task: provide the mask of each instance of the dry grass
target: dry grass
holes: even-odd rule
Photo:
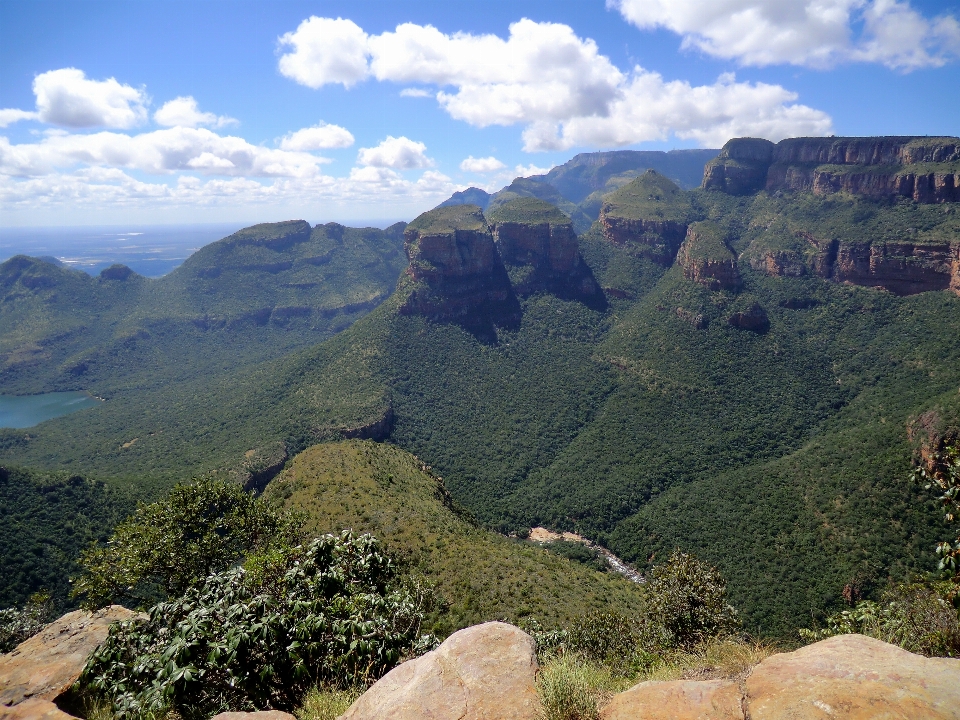
[[[302,704],[294,713],[298,720],[334,720],[345,712],[362,693],[362,689],[338,690],[315,688],[306,694]]]
[[[633,680],[634,684],[648,680],[713,679],[743,677],[752,668],[766,658],[783,650],[771,644],[762,642],[752,642],[728,638],[711,640],[702,646],[691,651],[675,651],[663,657],[661,662],[638,674]]]

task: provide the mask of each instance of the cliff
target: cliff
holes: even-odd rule
[[[408,225],[404,233],[406,254],[410,262],[401,280],[401,289],[409,283],[409,293],[400,307],[401,314],[415,314],[441,321],[454,321],[484,329],[492,325],[507,326],[519,322],[520,310],[505,268],[494,243],[492,233],[480,208],[473,205],[457,205],[438,208],[421,215]]]
[[[736,257],[726,243],[720,228],[714,221],[703,221],[691,224],[688,228],[686,236],[677,256],[677,262],[682,267],[684,276],[713,290],[725,289],[736,290],[742,285]]]
[[[561,297],[588,299],[601,297],[602,293],[589,267],[581,257],[577,238],[569,218],[549,203],[535,198],[517,198],[493,210],[488,217],[497,249],[510,274],[516,292],[522,296],[538,292],[550,292]]]
[[[800,191],[826,195],[842,192],[875,198],[908,197],[920,203],[960,202],[960,137],[906,137],[839,138],[791,138],[776,144],[753,138],[740,138],[729,141],[721,151],[720,156],[705,166],[702,188],[736,194],[744,194],[762,189],[772,193],[779,191]]]
[[[599,218],[602,234],[608,241],[621,246],[633,247],[642,255],[662,265],[670,265],[676,256],[677,251],[686,234],[688,225],[693,215],[690,199],[677,185],[655,171],[651,170],[607,196],[601,208]]]

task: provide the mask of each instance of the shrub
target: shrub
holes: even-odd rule
[[[652,625],[649,617],[629,618],[618,613],[598,612],[581,619],[570,628],[567,639],[567,649],[587,660],[605,665],[617,676],[630,676],[653,663],[657,657],[648,650],[661,645],[657,641],[662,635],[658,627]]]
[[[650,575],[649,589],[652,619],[663,628],[666,645],[689,648],[712,637],[719,636],[735,631],[739,626],[735,609],[726,602],[726,584],[718,570],[677,549],[673,553],[667,563],[655,566]]]
[[[565,655],[556,658],[543,667],[537,677],[537,689],[541,704],[541,720],[598,720],[601,706],[611,695],[612,682],[609,673],[582,659],[571,655]]]
[[[6,653],[11,651],[20,643],[41,631],[53,618],[54,610],[50,594],[41,592],[34,594],[21,609],[11,608],[0,610],[0,653]]]
[[[204,478],[190,484],[177,485],[166,499],[150,504],[140,504],[134,514],[118,525],[106,546],[92,545],[82,553],[80,560],[84,573],[75,581],[72,596],[85,598],[86,605],[95,607],[120,600],[146,605],[163,597],[178,597],[212,573],[224,570],[251,553],[264,552],[270,547],[289,548],[299,535],[299,520],[273,508],[236,484]]]
[[[422,614],[411,594],[397,588],[394,566],[372,536],[326,535],[272,560],[261,562],[256,573],[240,567],[213,575],[178,599],[154,605],[147,620],[133,620],[114,625],[106,642],[92,655],[81,677],[81,686],[94,694],[108,697],[120,718],[175,711],[185,717],[207,717],[222,710],[293,709],[310,688],[363,685],[389,671],[416,642]]]

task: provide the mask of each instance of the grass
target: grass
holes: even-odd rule
[[[313,688],[305,696],[301,705],[293,713],[298,720],[335,720],[344,713],[359,697],[362,693],[362,689],[352,689],[346,690]]]
[[[486,213],[489,223],[510,223],[566,225],[570,224],[570,219],[555,206],[545,201],[530,197],[518,197]]]
[[[644,219],[670,221],[685,223],[691,219],[692,209],[689,194],[683,191],[669,179],[655,171],[650,170],[607,196],[604,201],[602,212],[605,216],[629,219]]]
[[[422,235],[439,235],[448,234],[458,230],[467,230],[481,231],[486,229],[487,225],[482,212],[477,205],[453,205],[434,209],[422,214],[413,221],[407,225],[407,230]]]
[[[719,225],[712,221],[701,221],[693,223],[689,226],[684,253],[687,259],[692,260],[717,261],[729,261],[734,259],[734,255],[726,244],[723,232]]]

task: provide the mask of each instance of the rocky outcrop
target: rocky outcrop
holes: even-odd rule
[[[960,138],[905,137],[834,138],[787,138],[775,145],[766,141],[750,138],[733,139],[724,146],[719,157],[705,165],[702,188],[742,194],[762,189],[772,192],[785,190],[811,192],[821,195],[845,192],[855,195],[881,198],[908,197],[919,203],[960,202]]]
[[[405,229],[405,248],[410,263],[404,274],[412,286],[400,309],[401,314],[415,314],[442,321],[457,321],[475,325],[509,325],[518,322],[520,310],[502,261],[496,249],[491,231],[479,207],[470,205],[439,207],[420,216]]]
[[[736,257],[726,244],[721,229],[711,220],[690,224],[676,259],[683,270],[684,277],[714,290],[735,290],[739,288],[742,281],[738,270]]]
[[[601,714],[602,720],[635,720],[640,717],[646,720],[698,720],[705,717],[714,720],[744,720],[741,693],[737,683],[727,680],[695,681],[681,680],[677,681],[647,681],[616,695],[604,708]]]
[[[673,182],[651,170],[609,195],[602,204],[599,216],[600,229],[605,239],[617,245],[635,249],[642,255],[661,265],[670,265],[674,261],[677,251],[686,234],[688,225],[693,214],[689,199]]]
[[[19,645],[10,653],[0,656],[0,717],[25,719],[44,717],[57,720],[70,716],[60,711],[53,703],[56,698],[66,692],[79,676],[90,654],[106,639],[110,624],[133,617],[135,613],[120,606],[115,605],[93,613],[80,610],[68,613]]]
[[[917,656],[893,645],[859,635],[844,635],[828,639],[795,651],[771,656],[758,665],[740,682],[730,680],[645,682],[615,696],[600,713],[603,720],[623,720],[638,718],[681,720],[707,718],[719,720],[766,720],[843,718],[847,720],[875,720],[879,718],[923,718],[927,720],[960,720],[960,660]]]
[[[518,274],[519,282],[514,281],[514,288],[521,296],[544,291],[571,298],[591,298],[600,295],[601,291],[589,267],[582,259],[576,234],[569,219],[553,205],[535,198],[518,198],[503,205],[489,214],[495,244],[502,260],[508,268],[529,268],[529,272]]]
[[[533,720],[538,716],[539,704],[534,682],[537,669],[535,644],[532,638],[514,626],[499,622],[489,622],[454,633],[439,648],[417,659],[403,663],[378,681],[350,707],[340,720],[423,720]]]
[[[739,329],[760,333],[764,333],[769,329],[770,325],[768,316],[764,308],[757,303],[753,303],[750,307],[742,311],[735,313],[728,318],[728,324]]]

